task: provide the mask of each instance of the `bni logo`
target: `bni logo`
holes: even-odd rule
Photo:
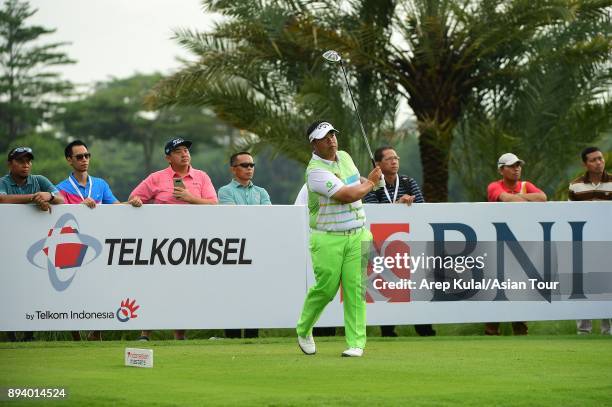
[[[79,268],[93,261],[101,254],[102,244],[93,237],[79,232],[79,223],[72,214],[64,214],[58,220],[53,228],[49,229],[46,237],[34,243],[27,251],[27,260],[33,265],[42,269],[47,269],[50,282],[54,289],[60,292],[66,290],[75,278]]]
[[[408,222],[403,224],[371,224],[370,229],[373,236],[373,255],[385,257],[394,257],[398,254],[410,254],[410,248],[405,242],[409,240],[408,235],[410,230]],[[386,282],[398,282],[404,279],[410,279],[410,270],[405,268],[397,269],[394,267],[386,268],[380,273],[374,273],[371,261],[368,265],[367,274],[366,297],[367,302],[383,301],[388,302],[410,302],[410,291],[407,289],[376,289],[374,286],[374,280],[381,279]]]
[[[141,307],[138,305],[136,305],[136,300],[134,299],[130,302],[130,298],[127,298],[123,301],[121,301],[120,306],[116,311],[116,315],[117,319],[121,322],[126,322],[133,318],[137,318],[137,315],[134,313]]]

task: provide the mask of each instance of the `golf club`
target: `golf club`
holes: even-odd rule
[[[349,93],[360,125],[362,135],[367,147],[368,152],[371,159],[372,164],[375,168],[375,162],[366,134],[361,117],[360,115],[350,87],[344,66],[343,61],[339,53],[333,50],[329,50],[323,53],[323,58],[330,62],[334,63],[339,62],[342,70],[347,87]]]

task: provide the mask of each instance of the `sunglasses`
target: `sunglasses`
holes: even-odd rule
[[[22,154],[30,154],[31,157],[27,159],[29,160],[33,159],[33,150],[29,147],[18,147],[14,149],[9,153],[8,158],[10,160],[12,160],[16,158],[16,156],[20,156]]]
[[[253,168],[255,167],[255,163],[240,163],[232,166],[235,167],[239,166],[246,169],[247,168]]]
[[[27,147],[18,147],[13,150],[12,155],[20,153],[25,153],[23,152],[31,153],[33,152],[31,148]]]
[[[86,159],[90,159],[91,157],[91,153],[85,153],[83,154],[78,154],[71,156],[73,157],[80,161],[81,160],[85,158]]]

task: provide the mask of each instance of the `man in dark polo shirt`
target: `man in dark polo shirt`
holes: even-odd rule
[[[576,201],[590,201],[601,200],[612,201],[612,174],[605,171],[605,160],[603,155],[599,148],[595,147],[587,147],[582,151],[581,156],[586,173],[572,181],[569,186],[569,200]],[[577,326],[578,334],[590,334],[592,330],[592,320],[577,320]],[[600,332],[605,335],[612,335],[611,319],[601,319]]]
[[[42,211],[49,211],[51,204],[62,204],[63,200],[55,186],[45,177],[41,175],[31,175],[32,162],[34,158],[32,149],[28,147],[17,147],[10,151],[8,155],[8,163],[9,173],[0,179],[0,203],[24,204],[35,203]]]
[[[9,173],[0,179],[0,203],[19,204],[27,204],[34,203],[39,208],[44,211],[50,211],[50,204],[62,204],[63,200],[54,185],[45,177],[41,175],[31,175],[32,162],[34,158],[32,149],[28,147],[18,147],[11,150],[8,155],[8,165]],[[22,341],[33,341],[33,332],[28,331],[24,333]],[[7,336],[10,341],[17,341],[15,332],[7,332]]]
[[[374,158],[376,165],[380,167],[385,180],[385,186],[370,192],[363,198],[363,202],[367,204],[382,204],[395,203],[411,205],[413,203],[424,203],[425,201],[421,191],[417,183],[413,178],[399,174],[399,168],[400,158],[392,146],[384,146],[377,149],[374,154]],[[419,336],[435,336],[436,332],[430,324],[415,325],[415,330]],[[396,337],[395,326],[391,325],[381,326],[381,336],[386,337]]]

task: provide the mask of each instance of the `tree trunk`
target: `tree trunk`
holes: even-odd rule
[[[429,129],[420,131],[419,144],[423,174],[423,180],[422,191],[425,197],[426,202],[448,202],[449,159],[450,145],[441,141],[447,139],[438,136],[438,132],[433,129]]]

